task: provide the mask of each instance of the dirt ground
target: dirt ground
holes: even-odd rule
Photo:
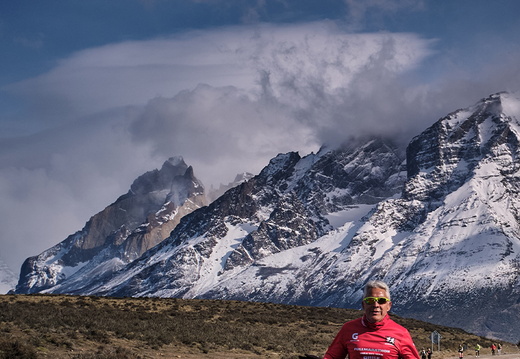
[[[272,354],[268,355],[261,355],[249,353],[229,352],[212,352],[207,354],[184,352],[179,352],[178,349],[172,348],[164,348],[159,355],[157,353],[151,358],[172,358],[195,359],[264,359],[268,358],[273,359],[280,359],[281,355]],[[511,354],[504,353],[500,355],[482,354],[477,358],[482,359],[520,359],[520,352]],[[440,356],[433,355],[431,359],[458,359],[458,354],[452,355],[447,354]],[[474,359],[475,355],[465,355],[463,359]]]
[[[198,349],[189,350],[189,348],[172,346],[165,346],[158,350],[152,350],[144,348],[136,352],[142,357],[149,359],[282,359],[282,354],[271,353],[267,354],[255,354],[250,352],[230,351],[201,353]],[[55,359],[62,359],[69,358],[87,351],[91,352],[91,350],[77,348],[73,351],[63,351],[59,354],[55,352],[46,354],[40,353],[39,357],[47,357]],[[480,355],[478,359],[520,359],[520,352],[516,353],[504,353],[500,355],[493,355],[485,353]],[[434,353],[431,359],[459,359],[457,353]],[[464,359],[475,359],[473,352],[471,356],[468,354],[464,355]]]
[[[153,351],[144,349],[138,353],[140,355],[145,358],[154,359],[282,359],[282,354],[271,353],[269,354],[255,354],[248,352],[231,351],[202,353],[196,349],[190,350],[185,348],[181,348],[173,346],[164,346],[162,349]],[[520,351],[517,353],[504,353],[500,355],[493,355],[485,353],[480,355],[478,359],[520,359]],[[443,353],[439,354],[434,352],[432,359],[459,359],[457,353]],[[60,358],[70,357],[75,354],[80,354],[82,350],[76,350],[75,352],[66,354]],[[473,352],[472,355],[465,354],[463,359],[475,359]]]

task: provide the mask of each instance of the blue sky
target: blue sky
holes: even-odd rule
[[[499,91],[518,91],[520,75],[520,1],[510,0],[143,0],[35,1],[21,0],[0,2],[0,232],[0,258],[17,272],[23,260],[52,246],[80,228],[93,215],[127,191],[133,179],[144,172],[159,167],[168,157],[181,155],[207,186],[230,182],[239,171],[258,172],[275,154],[298,150],[303,156],[325,144],[335,145],[355,135],[390,134],[404,143],[450,111],[476,103],[479,99]]]

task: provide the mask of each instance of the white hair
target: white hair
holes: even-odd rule
[[[369,281],[365,286],[364,293],[364,297],[370,296],[369,295],[369,291],[374,288],[382,289],[386,291],[389,300],[390,298],[391,300],[390,291],[390,290],[388,286],[385,282],[378,280],[372,280],[374,281]]]

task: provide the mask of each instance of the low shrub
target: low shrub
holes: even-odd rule
[[[303,354],[322,355],[344,322],[361,316],[360,310],[306,307],[236,301],[163,299],[153,298],[118,298],[36,295],[0,296],[0,358],[36,358],[39,352],[53,353],[50,357],[59,358],[57,352],[66,353],[61,358],[67,358],[86,359],[94,358],[117,359],[138,358],[141,349],[146,348],[153,351],[160,351],[162,347],[170,345],[188,350],[198,350],[202,353],[240,350],[258,357],[267,357],[272,354],[280,358],[291,359]],[[488,339],[477,337],[458,329],[443,327],[410,319],[394,317],[396,321],[409,328],[418,348],[432,346],[428,336],[434,329],[443,334],[443,346],[457,346],[462,342],[472,343],[477,340],[484,346],[488,344]],[[86,346],[97,349],[79,354],[77,348]]]

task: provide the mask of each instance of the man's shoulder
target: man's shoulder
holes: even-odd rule
[[[361,316],[360,318],[358,318],[345,322],[342,327],[348,329],[348,328],[352,328],[363,327],[362,320]]]

